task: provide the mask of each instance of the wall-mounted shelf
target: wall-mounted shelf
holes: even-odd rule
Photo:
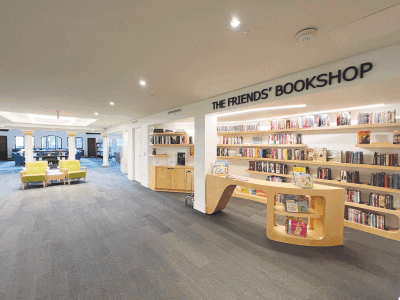
[[[356,144],[355,147],[364,148],[400,148],[400,144],[381,143],[373,143],[371,144]]]
[[[191,144],[151,144],[148,146],[155,147],[192,147],[195,145]]]
[[[359,203],[349,202],[345,202],[345,205],[348,206],[357,208],[365,210],[373,211],[386,214],[390,214],[395,215],[400,217],[400,209],[392,210],[378,207],[370,206],[365,204]]]
[[[279,144],[219,144],[216,146],[223,148],[231,147],[238,148],[242,147],[245,148],[306,148],[307,146],[308,145],[300,144],[285,144],[287,145]]]
[[[379,191],[387,193],[400,194],[400,190],[396,189],[381,187],[364,184],[360,184],[344,182],[339,181],[335,180],[329,180],[323,179],[313,178],[314,182],[323,183],[321,184],[340,186],[351,187],[361,189],[365,189],[370,190]]]
[[[168,157],[168,155],[167,154],[163,154],[159,155],[155,154],[157,155],[149,155],[149,157]]]
[[[273,130],[259,131],[254,131],[232,132],[217,132],[217,134],[221,136],[228,135],[262,135],[262,134],[266,135],[278,133],[302,132],[330,131],[351,130],[355,130],[385,128],[393,128],[400,127],[400,123],[382,123],[380,124],[375,124],[353,125],[334,126],[320,127],[304,128],[282,129]]]
[[[400,241],[400,231],[398,230],[384,230],[375,228],[365,225],[352,222],[348,221],[349,220],[344,220],[344,223],[346,227],[350,227],[351,228],[369,233],[387,238],[395,240]]]
[[[150,133],[149,136],[184,136],[189,134],[186,133],[179,133],[171,132],[168,132],[164,133]]]
[[[361,164],[342,163],[326,162],[319,162],[303,160],[287,160],[267,158],[240,157],[232,156],[218,156],[218,159],[227,159],[244,160],[248,160],[267,161],[284,163],[299,164],[305,164],[323,166],[327,166],[345,168],[357,168],[368,169],[387,170],[396,171],[400,172],[400,167],[392,166],[383,166],[379,165]]]
[[[265,175],[270,176],[284,177],[289,178],[293,177],[293,174],[280,174],[267,172],[255,171],[249,170],[245,170],[245,172],[247,172],[252,173]]]

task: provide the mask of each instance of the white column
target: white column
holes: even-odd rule
[[[68,148],[69,148],[68,160],[75,160],[76,149],[75,142],[75,137],[77,133],[75,132],[68,132],[69,140]]]
[[[105,132],[103,135],[103,163],[102,167],[105,168],[109,167],[108,166],[108,136]]]
[[[135,129],[128,129],[128,131],[126,131],[127,142],[126,143],[126,160],[128,175],[128,179],[131,180],[135,180]],[[125,134],[124,136],[124,146],[125,144]]]
[[[195,125],[194,146],[194,197],[195,195],[194,204],[194,209],[206,213],[206,198],[205,200],[206,192],[205,188],[206,180],[206,174],[209,172],[210,164],[216,160],[217,142],[217,118],[214,116],[202,116],[194,118]]]
[[[123,139],[123,146],[121,156],[121,161],[120,168],[122,173],[128,173],[128,133],[129,129],[122,132]],[[129,174],[128,177],[129,179]]]
[[[140,133],[141,137],[140,139],[142,142],[140,146],[141,152],[136,157],[140,159],[141,159],[142,168],[141,169],[142,175],[140,179],[140,183],[145,187],[149,187],[149,171],[148,173],[149,167],[148,153],[149,149],[149,136],[148,138],[149,132],[149,126],[147,125],[142,125],[140,129]]]
[[[25,136],[25,162],[32,162],[34,161],[33,154],[32,133],[33,135],[34,131],[22,131]]]

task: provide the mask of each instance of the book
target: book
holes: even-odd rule
[[[307,237],[307,225],[304,220],[303,218],[290,217],[286,217],[285,228],[286,226],[286,232],[291,235],[299,236],[300,237]]]
[[[327,161],[330,162],[336,162],[341,163],[341,151],[337,150],[327,150]]]
[[[285,196],[284,194],[285,202],[285,207],[287,212],[302,213],[308,213],[309,211],[308,206],[309,208],[309,200],[307,196],[299,195],[294,195],[286,194]]]
[[[306,151],[306,160],[311,161],[313,161],[313,155],[314,149],[310,148],[307,148]]]
[[[357,143],[360,144],[370,144],[370,137],[371,131],[359,131],[357,134]]]
[[[393,137],[393,144],[400,144],[400,130],[394,130]]]
[[[327,160],[327,153],[326,148],[314,148],[313,151],[313,161],[320,162],[326,162]]]

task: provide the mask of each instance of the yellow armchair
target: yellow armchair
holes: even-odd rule
[[[82,171],[79,160],[64,160],[66,161],[60,160],[59,163],[60,170],[63,172],[68,180],[68,184],[70,185],[70,180],[76,178],[84,178],[85,183],[86,181],[86,176],[87,170],[86,166]]]
[[[26,169],[25,171],[21,171],[20,174],[22,185],[22,189],[24,189],[25,185],[34,182],[42,182],[44,187],[46,187],[47,167],[47,161],[42,161],[40,162],[27,162],[26,165]]]

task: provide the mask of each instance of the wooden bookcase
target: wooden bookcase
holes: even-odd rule
[[[315,134],[315,133],[330,134],[350,131],[355,133],[360,130],[380,129],[383,130],[392,130],[400,127],[400,123],[385,123],[381,124],[350,125],[338,126],[324,127],[289,129],[268,130],[262,131],[226,132],[216,132],[220,136],[269,135],[273,134],[288,133]],[[383,171],[391,171],[400,172],[400,167],[394,166],[386,166],[366,164],[343,163],[331,162],[319,162],[303,160],[289,160],[266,158],[240,157],[224,156],[218,156],[218,159],[225,160],[265,161],[295,165],[305,165],[327,167],[349,169],[366,169]],[[335,180],[328,180],[313,178],[314,182],[332,186],[347,187],[354,189],[361,189],[375,191],[379,193],[400,194],[400,190],[388,188],[373,186],[366,184],[358,184],[343,182]],[[400,241],[400,230],[383,230],[355,223],[345,220],[345,226],[380,236]],[[248,148],[252,147],[257,148],[304,148],[308,146],[303,144],[299,145],[293,144],[288,145],[254,144],[218,144],[218,148]],[[375,212],[386,215],[392,215],[398,218],[400,226],[400,209],[394,210],[373,207],[363,204],[345,202],[346,207],[353,207],[367,211]],[[395,145],[388,143],[374,143],[370,144],[356,144],[355,147],[366,148],[399,149],[400,145]],[[239,197],[255,201],[263,202],[263,197],[241,193],[234,191],[233,196]],[[245,170],[249,173],[290,178],[293,175],[287,174],[279,174]]]

